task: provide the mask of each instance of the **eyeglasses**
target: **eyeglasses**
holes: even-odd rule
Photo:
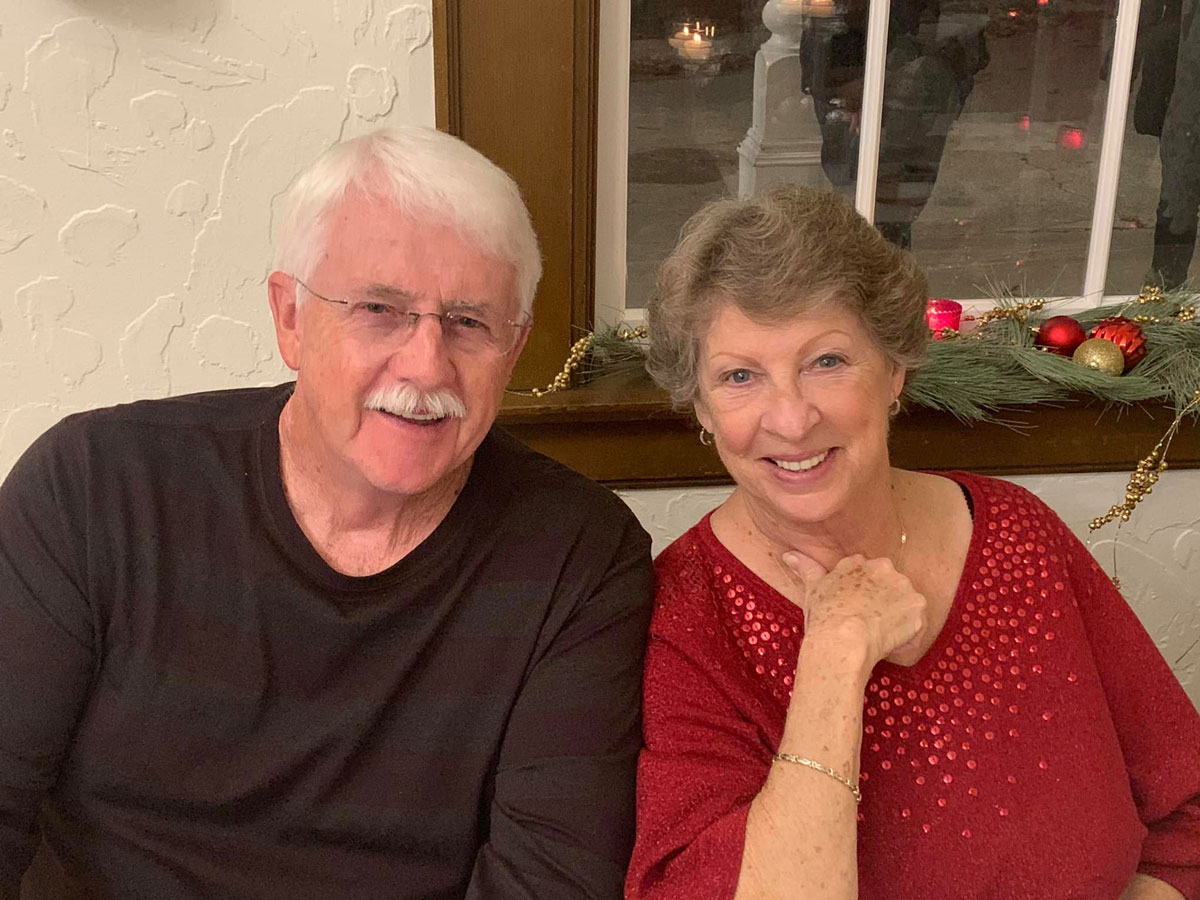
[[[522,322],[502,319],[489,309],[472,309],[468,312],[417,312],[401,308],[382,300],[355,300],[333,299],[318,293],[298,278],[292,276],[295,281],[314,297],[324,302],[343,307],[346,311],[348,326],[356,336],[370,342],[398,346],[407,342],[416,331],[421,319],[427,317],[435,319],[439,322],[444,340],[450,348],[461,351],[506,354],[515,347],[521,333],[528,325],[528,319]]]

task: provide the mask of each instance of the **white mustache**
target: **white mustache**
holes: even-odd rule
[[[434,420],[448,417],[461,419],[466,417],[466,405],[454,392],[448,389],[426,392],[408,383],[403,383],[377,390],[366,399],[364,405],[367,409],[381,411],[415,420]]]

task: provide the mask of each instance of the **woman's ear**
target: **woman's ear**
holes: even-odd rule
[[[702,399],[698,398],[693,401],[693,408],[696,418],[704,429],[709,432],[714,432],[712,417],[710,411]]]
[[[894,399],[899,399],[903,391],[905,385],[907,370],[902,366],[895,362],[891,363],[892,369],[889,382],[891,389],[891,395]]]

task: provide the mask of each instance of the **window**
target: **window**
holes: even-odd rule
[[[513,382],[516,387],[544,386],[561,367],[571,344],[619,299],[611,285],[625,285],[624,246],[613,250],[629,223],[613,224],[627,202],[610,187],[643,137],[632,135],[614,159],[614,131],[633,130],[614,116],[614,62],[600,32],[632,27],[635,18],[664,0],[634,0],[612,8],[603,0],[434,0],[439,124],[485,152],[512,173],[523,189],[543,245],[547,271],[536,302],[537,324]],[[1014,264],[1026,246],[1054,261],[1041,244],[1070,224],[1071,261],[1057,283],[1064,294],[1099,271],[1136,273],[1153,254],[1153,228],[1130,224],[1157,203],[1157,171],[1139,169],[1156,153],[1154,137],[1101,128],[1138,93],[1130,90],[1135,32],[1115,27],[1109,0],[1064,0],[1053,28],[1042,29],[1038,0],[1013,0],[1039,26],[1023,39],[1036,53],[1003,60],[999,37],[954,123],[974,126],[976,147],[1019,155],[1021,142],[1039,140],[1042,154],[1030,154],[1030,179],[1049,153],[1072,161],[1087,188],[1071,216],[1056,206],[1037,214],[1038,190],[1025,189],[1021,218],[997,216],[984,205],[970,210],[975,222],[999,223],[1000,233],[972,244],[970,234],[930,244],[936,218],[925,213],[953,202],[951,170],[959,138],[949,130],[929,198],[913,222],[911,239],[919,255],[941,249],[948,278],[959,255],[992,253],[991,241],[1008,240],[1009,251],[993,254]],[[512,396],[501,413],[501,422],[533,446],[609,484],[645,486],[713,483],[726,478],[715,455],[700,446],[688,416],[670,411],[664,398],[645,377],[629,372],[540,400]],[[1154,409],[1123,416],[1080,404],[1064,410],[1035,410],[1012,417],[1037,430],[1030,437],[999,426],[966,428],[945,417],[918,409],[898,420],[892,434],[892,457],[898,466],[1011,473],[1124,470],[1151,449],[1171,418],[1167,410]],[[702,19],[723,43],[735,22],[743,22],[739,66],[747,67],[770,34],[759,18],[764,6],[733,0],[719,8],[716,0],[694,0],[707,6],[662,16],[657,39],[668,45],[662,28]],[[972,112],[988,95],[979,81],[1003,64],[1024,70],[1022,96],[993,92],[994,103]],[[700,125],[720,125],[738,135],[753,118],[743,99],[715,108],[740,112],[708,112],[692,107]],[[1200,429],[1184,429],[1172,447],[1172,466],[1200,466]],[[708,148],[727,191],[737,188],[727,144]],[[1079,149],[1056,144],[1060,121],[1084,131]],[[989,9],[984,35],[1005,32],[1009,8]],[[950,29],[953,0],[941,0],[935,33]],[[1056,80],[1074,80],[1074,101],[1050,92]],[[959,291],[965,297],[988,270],[986,260]],[[1112,46],[1107,82],[1088,65],[1105,62]],[[1031,109],[1029,139],[1024,137],[1019,106]],[[1110,278],[1110,291],[1125,293],[1137,285]],[[1075,63],[1075,41],[1089,40],[1084,61]],[[623,290],[616,315],[637,308]],[[664,104],[652,115],[679,116],[681,111]],[[1095,246],[1108,253],[1112,263],[1100,263]],[[882,125],[887,97],[876,100]],[[1125,22],[1136,0],[1123,0]],[[1124,145],[1107,141],[1111,132],[1123,135]],[[896,189],[920,180],[892,179]],[[864,79],[863,109],[872,108]],[[797,6],[824,0],[788,0]],[[695,90],[724,90],[696,83]]]
[[[601,0],[600,19],[597,233],[597,318],[604,323],[640,320],[658,260],[670,250],[681,223],[705,201],[721,195],[746,195],[776,180],[798,181],[842,190],[893,241],[911,249],[929,276],[932,294],[987,304],[998,287],[1098,304],[1104,294],[1134,294],[1153,271],[1172,284],[1186,274],[1195,232],[1194,201],[1174,217],[1191,220],[1191,233],[1174,234],[1155,213],[1159,195],[1158,140],[1135,130],[1139,115],[1164,117],[1172,86],[1169,69],[1181,30],[1178,3],[1149,1],[1140,33],[1137,2],[1102,0]],[[1163,171],[1165,190],[1185,177]]]

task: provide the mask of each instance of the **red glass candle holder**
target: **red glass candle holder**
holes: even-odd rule
[[[943,331],[947,329],[957,332],[960,327],[962,312],[962,305],[955,301],[944,298],[931,298],[928,303],[926,311],[927,322],[935,340],[941,340],[943,336]]]

